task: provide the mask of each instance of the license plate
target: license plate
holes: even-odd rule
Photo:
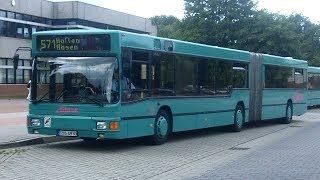
[[[59,136],[65,136],[72,137],[76,137],[77,135],[77,131],[66,131],[60,130],[58,133]]]

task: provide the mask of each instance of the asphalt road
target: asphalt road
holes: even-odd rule
[[[13,149],[0,150],[0,179],[103,179],[231,179],[320,179],[320,140],[319,136],[320,126],[320,110],[315,109],[310,111],[303,116],[294,118],[294,122],[288,125],[275,122],[261,123],[256,126],[251,125],[238,133],[232,133],[223,128],[218,128],[175,134],[166,144],[159,146],[146,146],[141,139],[137,139],[121,141],[110,141],[103,143],[86,143],[80,140],[31,146]]]

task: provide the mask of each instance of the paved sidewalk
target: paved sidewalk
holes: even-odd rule
[[[26,123],[26,119],[28,111],[28,101],[24,99],[0,99],[0,148],[1,150],[1,146],[8,145],[12,146],[15,145],[17,146],[23,142],[24,143],[28,142],[33,143],[38,139],[43,137],[47,137],[49,136],[27,134],[27,130]]]
[[[28,106],[29,104],[28,100],[24,99],[0,99],[0,113],[10,113],[23,112],[27,112],[28,110]]]

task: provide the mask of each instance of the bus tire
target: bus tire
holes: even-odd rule
[[[286,124],[290,124],[292,121],[293,111],[293,107],[291,102],[288,102],[286,108],[286,117],[283,118],[283,123]]]
[[[242,105],[238,104],[236,107],[234,114],[234,124],[232,126],[232,131],[235,132],[240,132],[242,129],[244,124],[245,118],[245,114],[244,109]]]
[[[159,145],[164,144],[167,140],[171,130],[171,120],[168,114],[165,110],[161,109],[157,114],[154,125],[154,134],[151,138],[151,144],[155,145]]]

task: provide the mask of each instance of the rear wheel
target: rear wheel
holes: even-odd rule
[[[245,117],[244,110],[243,106],[242,106],[238,104],[236,107],[234,114],[234,123],[232,127],[232,131],[236,132],[240,132],[243,127]]]
[[[151,138],[151,143],[155,145],[160,145],[166,142],[171,131],[171,120],[168,114],[165,110],[160,110],[157,115],[155,120],[154,127],[154,134]]]
[[[288,102],[286,108],[286,116],[287,117],[283,118],[283,123],[288,124],[290,124],[292,122],[293,110],[292,103],[290,102]]]

